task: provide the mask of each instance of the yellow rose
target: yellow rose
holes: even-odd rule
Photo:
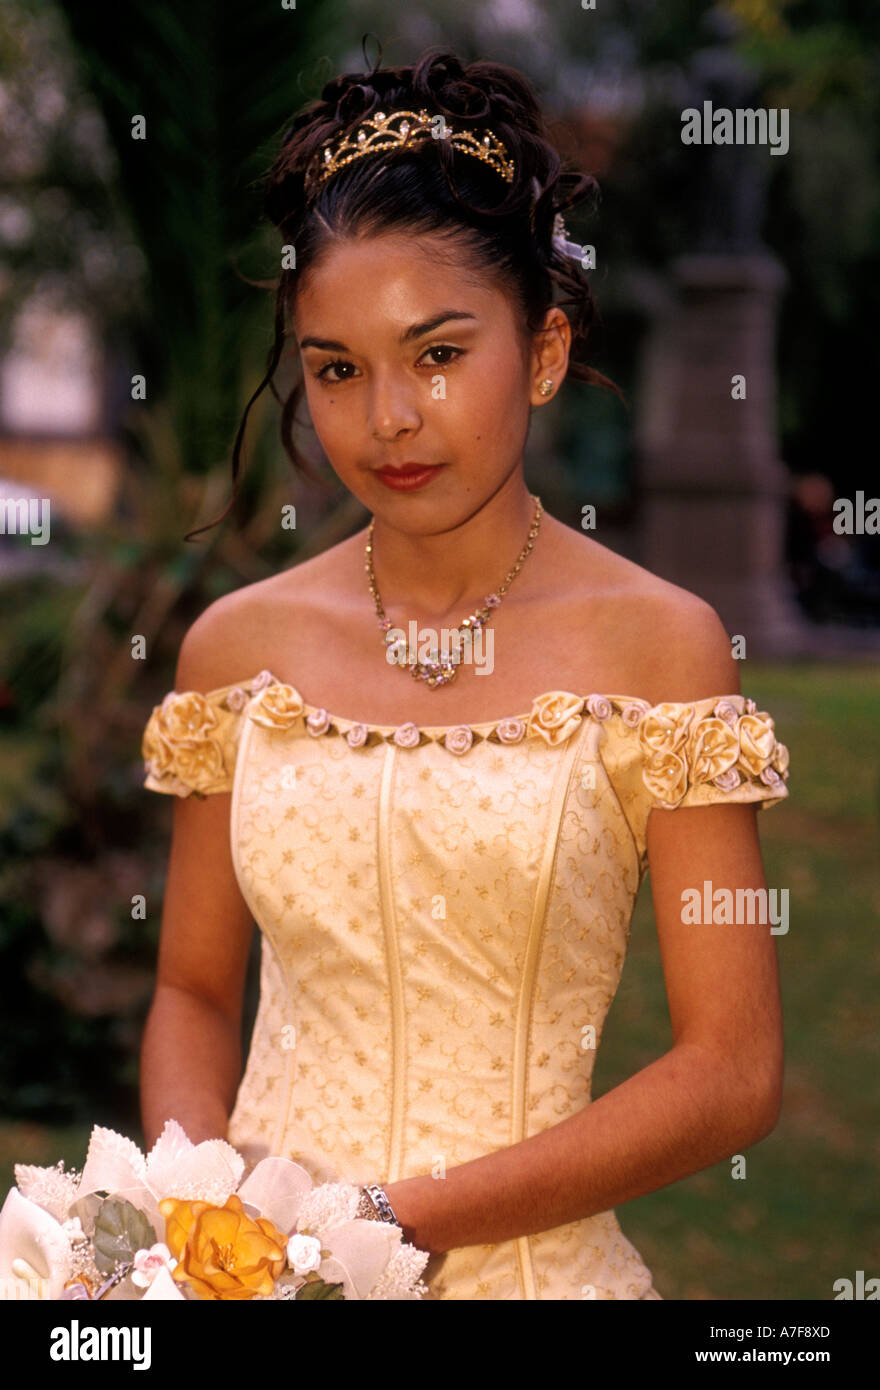
[[[217,727],[217,716],[207,699],[199,692],[185,692],[181,694],[172,691],[163,701],[158,713],[158,723],[160,732],[172,745],[181,740],[204,739],[209,736],[209,731]]]
[[[556,691],[547,693],[534,700],[532,708],[527,724],[527,736],[540,736],[549,746],[556,746],[567,740],[581,722],[580,713],[584,703],[583,698],[564,691]]]
[[[654,754],[676,753],[680,748],[687,736],[694,713],[694,708],[692,704],[662,703],[648,710],[638,727],[639,739],[642,751],[646,758]]]
[[[206,1202],[192,1202],[170,1198],[166,1198],[159,1201],[159,1209],[166,1222],[165,1242],[175,1259],[179,1260],[197,1215],[209,1208],[210,1204]]]
[[[224,775],[224,764],[222,750],[218,742],[212,739],[202,742],[188,741],[175,749],[174,769],[179,778],[195,790],[206,792],[210,786]]]
[[[774,722],[770,716],[762,712],[751,715],[744,715],[739,722],[740,755],[738,767],[754,777],[759,776],[761,772],[770,762],[776,743],[774,731]]]
[[[219,723],[217,715],[208,700],[198,692],[178,693],[171,691],[153,712],[142,737],[142,753],[150,773],[155,778],[174,778],[180,790],[208,791],[225,774],[223,750],[215,734]]]
[[[159,707],[156,707],[144,731],[141,748],[142,757],[150,766],[150,770],[155,777],[160,777],[172,767],[174,755],[170,741],[161,733],[159,721]]]
[[[687,757],[691,770],[691,781],[695,783],[711,781],[733,767],[737,760],[740,750],[739,741],[736,732],[726,720],[720,717],[707,717],[698,721],[692,728],[687,745]]]
[[[252,1219],[245,1214],[240,1198],[232,1193],[222,1208],[203,1202],[190,1202],[169,1198],[160,1201],[159,1208],[166,1221],[165,1242],[178,1262],[172,1274],[175,1282],[188,1284],[201,1299],[240,1301],[271,1294],[276,1280],[286,1267],[286,1239],[268,1219]]]
[[[784,776],[789,766],[790,757],[787,746],[777,741],[771,761],[772,767],[779,773]]]
[[[304,703],[298,691],[290,685],[275,682],[267,686],[251,711],[250,716],[257,724],[269,728],[287,728],[304,711]]]
[[[654,754],[647,759],[644,765],[642,775],[644,784],[655,799],[668,807],[675,807],[684,797],[688,785],[687,768],[684,758],[676,753],[668,752]]]

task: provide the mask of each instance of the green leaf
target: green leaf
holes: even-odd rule
[[[306,1281],[297,1292],[295,1296],[295,1301],[312,1300],[323,1300],[327,1299],[344,1300],[343,1283],[328,1283],[318,1277],[317,1279]]]
[[[109,1198],[103,1201],[96,1217],[94,1239],[95,1263],[102,1272],[112,1273],[120,1263],[131,1260],[138,1250],[150,1247],[157,1242],[154,1229],[142,1212],[124,1199]]]

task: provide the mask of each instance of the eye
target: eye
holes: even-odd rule
[[[426,353],[452,353],[456,356],[449,360],[439,363],[435,362],[428,365],[443,367],[450,365],[460,357],[464,355],[464,350],[448,344],[439,344],[426,349]]]
[[[353,364],[343,359],[333,359],[324,365],[315,375],[316,379],[332,381],[336,382],[347,379],[338,377],[330,378],[325,375],[331,367],[349,367]]]

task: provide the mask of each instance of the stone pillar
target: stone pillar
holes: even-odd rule
[[[686,255],[672,264],[673,293],[668,312],[659,315],[647,336],[636,438],[640,496],[639,561],[649,570],[705,598],[717,610],[729,633],[745,635],[747,656],[792,654],[803,647],[805,626],[784,570],[784,529],[788,478],[777,452],[775,418],[776,389],[774,359],[776,301],[787,277],[780,263],[764,251],[707,253]],[[746,399],[732,398],[733,377],[744,375]]]

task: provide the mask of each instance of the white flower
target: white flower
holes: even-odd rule
[[[368,731],[365,725],[361,723],[355,723],[347,732],[345,736],[350,747],[354,748],[364,745],[368,737]]]
[[[321,1262],[321,1241],[314,1237],[295,1233],[287,1242],[287,1256],[289,1264],[296,1274],[303,1275],[319,1269]]]
[[[516,718],[507,718],[500,721],[496,727],[496,731],[499,741],[506,744],[516,743],[522,740],[526,731],[526,722]]]
[[[178,1263],[165,1243],[160,1242],[155,1244],[149,1249],[141,1249],[136,1252],[130,1277],[135,1285],[142,1288],[148,1288],[162,1269],[172,1270]]]
[[[716,704],[713,711],[714,716],[720,719],[735,729],[739,718],[739,714],[731,702],[725,699],[721,699]]]
[[[597,694],[592,694],[587,698],[586,705],[587,711],[598,721],[605,721],[612,715],[612,707],[607,698]]]
[[[66,1220],[61,1223],[62,1227],[72,1244],[81,1242],[87,1238],[79,1217],[75,1216]]]
[[[744,703],[744,712],[751,715],[756,713],[757,709],[755,701],[751,699],[746,699]]]
[[[70,1237],[57,1220],[40,1206],[24,1197],[13,1187],[9,1191],[0,1213],[0,1299],[33,1298],[59,1299],[72,1270]]]
[[[226,698],[226,704],[228,709],[234,712],[239,712],[247,702],[247,693],[240,687],[234,687],[228,694]]]
[[[713,779],[713,784],[723,791],[727,792],[732,790],[739,786],[742,780],[740,775],[734,767],[730,767],[725,771],[721,773]]]
[[[445,747],[451,752],[459,755],[465,753],[472,746],[473,740],[472,730],[468,726],[464,725],[448,730],[444,740]]]
[[[77,1199],[79,1192],[80,1173],[76,1170],[66,1171],[62,1161],[51,1167],[41,1167],[30,1165],[14,1164],[14,1173],[17,1186],[21,1195],[44,1209],[59,1222],[64,1222],[69,1210]]]
[[[329,713],[322,707],[311,712],[306,718],[306,725],[310,734],[317,737],[325,733],[329,726],[331,721]]]
[[[266,686],[273,682],[275,678],[270,671],[264,669],[257,675],[251,683],[252,691],[255,693],[261,690]]]
[[[621,715],[622,721],[627,727],[636,728],[639,724],[647,711],[648,706],[644,706],[633,702],[627,704],[622,708]]]
[[[416,725],[410,721],[396,728],[393,735],[393,740],[398,746],[405,747],[413,747],[418,745],[420,741],[420,731]]]
[[[99,1126],[93,1128],[78,1191],[78,1199],[102,1191],[122,1195],[147,1216],[156,1231],[162,1229],[162,1218],[157,1204],[163,1197],[173,1196],[181,1200],[203,1200],[221,1206],[238,1187],[245,1168],[244,1160],[230,1144],[220,1138],[192,1144],[179,1122],[168,1120],[150,1152],[145,1156],[132,1141],[117,1133]]]
[[[760,771],[759,776],[760,781],[769,786],[775,786],[782,783],[783,779],[775,770],[772,766],[767,766]]]
[[[329,1282],[342,1282],[343,1296],[347,1299],[366,1299],[388,1270],[389,1263],[400,1248],[403,1234],[401,1228],[392,1223],[360,1218],[341,1223],[322,1235],[322,1244],[330,1252],[322,1264],[322,1276]],[[429,1258],[428,1252],[418,1252],[420,1268],[415,1271],[419,1274]]]

